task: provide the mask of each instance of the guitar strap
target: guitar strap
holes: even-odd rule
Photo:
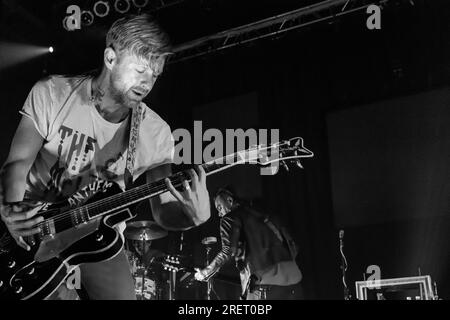
[[[129,139],[127,155],[126,160],[126,164],[124,174],[124,178],[125,188],[128,190],[131,186],[133,182],[134,165],[135,163],[136,149],[138,140],[139,130],[142,118],[142,114],[143,108],[141,102],[137,107],[132,109],[132,115],[130,121]]]

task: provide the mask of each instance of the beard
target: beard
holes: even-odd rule
[[[137,106],[142,100],[131,99],[127,93],[127,90],[123,89],[122,90],[120,84],[122,83],[118,77],[113,75],[110,83],[111,83],[109,90],[110,95],[117,104],[122,105],[129,108],[133,108]]]

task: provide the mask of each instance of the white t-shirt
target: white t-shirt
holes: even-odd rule
[[[121,188],[125,188],[123,176],[128,146],[128,118],[119,123],[108,122],[98,112],[91,100],[91,76],[70,77],[53,76],[35,83],[20,113],[32,119],[36,128],[45,140],[27,177],[26,198],[52,202],[64,200],[83,188],[95,192],[96,181],[99,179],[117,182]],[[136,151],[134,179],[147,170],[168,163],[172,163],[174,148],[173,139],[169,125],[144,104],[143,114]]]

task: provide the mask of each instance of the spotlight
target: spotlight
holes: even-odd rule
[[[81,16],[81,24],[84,26],[88,26],[92,25],[92,24],[94,20],[94,15],[89,11],[82,11]]]
[[[49,53],[53,53],[54,51],[54,49],[51,45],[48,49]]]
[[[130,4],[129,0],[116,0],[114,6],[116,11],[120,13],[126,13],[130,8]]]
[[[104,17],[107,15],[108,15],[110,8],[109,3],[104,1],[97,1],[95,4],[93,9],[95,13],[98,17]]]
[[[132,0],[133,3],[135,7],[139,8],[143,8],[144,7],[148,4],[148,0]]]

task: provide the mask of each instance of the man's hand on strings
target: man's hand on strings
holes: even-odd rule
[[[1,200],[0,211],[1,219],[2,219],[11,235],[19,246],[26,250],[30,250],[30,246],[25,242],[24,237],[33,235],[40,232],[40,228],[36,225],[45,219],[41,216],[36,216],[42,205],[30,205],[23,203],[9,205],[5,205]]]
[[[187,171],[191,180],[190,185],[187,180],[183,180],[182,185],[184,191],[178,191],[167,177],[165,180],[166,184],[169,190],[182,206],[184,212],[191,218],[195,225],[199,225],[207,221],[210,217],[210,203],[209,194],[206,185],[206,174],[204,170],[201,166],[196,166],[195,170],[191,169]]]

